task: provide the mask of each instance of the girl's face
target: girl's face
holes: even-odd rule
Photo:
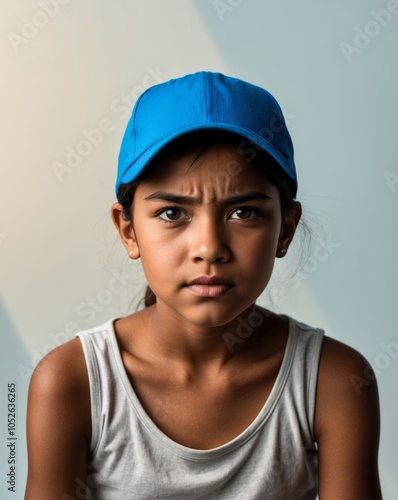
[[[281,248],[287,249],[300,216],[299,214],[282,221],[278,188],[268,182],[260,167],[247,162],[235,147],[223,144],[215,144],[206,149],[198,156],[200,147],[178,157],[159,163],[149,175],[138,186],[134,195],[132,221],[118,224],[126,247],[134,258],[140,258],[149,285],[157,297],[157,307],[195,326],[220,326],[228,323],[253,304],[269,282],[276,256],[282,257]]]

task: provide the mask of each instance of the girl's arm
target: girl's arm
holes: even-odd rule
[[[319,500],[378,500],[382,498],[378,472],[378,451],[380,427],[379,402],[377,385],[375,375],[369,363],[355,350],[333,339],[326,337],[322,351],[319,370],[315,419],[315,434],[318,442],[319,454]]]
[[[44,500],[85,499],[86,467],[86,459],[90,436],[90,400],[88,378],[83,352],[79,339],[74,339],[50,352],[38,365],[33,373],[29,388],[27,418],[28,476],[25,496],[25,500]]]

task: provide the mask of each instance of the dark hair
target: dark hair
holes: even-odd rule
[[[235,146],[245,159],[251,163],[260,167],[264,173],[269,182],[276,186],[279,192],[282,218],[285,218],[292,210],[296,203],[294,197],[295,187],[292,180],[272,157],[252,143],[235,134],[218,130],[204,130],[206,131],[192,132],[180,137],[169,144],[155,157],[142,174],[133,181],[127,184],[122,184],[119,189],[117,194],[117,198],[123,209],[123,219],[132,221],[134,196],[136,189],[141,181],[149,175],[158,164],[166,159],[176,158],[182,155],[188,150],[193,147],[200,147],[200,150],[191,165],[191,167],[204,151],[214,144],[219,143]],[[147,286],[144,299],[145,308],[156,302],[156,296],[151,289]],[[242,149],[243,144],[247,149]]]

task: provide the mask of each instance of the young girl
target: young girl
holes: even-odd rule
[[[27,424],[29,469],[25,500],[86,499],[108,500],[197,499],[281,500],[288,499],[355,500],[381,499],[377,461],[379,434],[379,405],[375,377],[367,361],[356,351],[287,316],[277,315],[255,304],[269,282],[275,259],[285,257],[301,216],[301,206],[296,200],[297,182],[292,143],[279,105],[267,91],[251,84],[216,73],[200,72],[151,87],[138,99],[122,143],[116,186],[117,201],[112,208],[112,217],[130,259],[140,259],[149,285],[143,310],[83,332],[45,357],[38,365],[30,383]],[[360,390],[352,381],[367,376]]]

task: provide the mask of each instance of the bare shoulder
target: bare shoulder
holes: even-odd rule
[[[343,398],[346,397],[350,399],[355,397],[355,402],[362,394],[364,399],[377,395],[377,385],[375,373],[369,361],[359,352],[355,349],[341,342],[329,337],[325,336],[322,347],[319,366],[317,399],[320,407],[332,405],[328,395],[334,395],[334,399],[339,396]]]
[[[89,382],[86,364],[82,346],[79,339],[75,338],[57,347],[46,355],[37,365],[32,375],[28,395],[28,409],[32,409],[35,401],[41,401],[41,405],[45,406],[46,404],[65,409],[65,416],[79,408],[81,428],[88,441],[91,437],[91,419]]]
[[[328,498],[377,499],[381,498],[377,463],[380,427],[379,400],[376,376],[369,361],[356,350],[343,343],[329,337],[325,337],[321,352],[318,377],[314,429],[319,449],[319,470],[320,498]]]
[[[41,359],[34,371],[30,382],[29,393],[35,392],[39,392],[48,396],[63,398],[73,395],[73,398],[85,397],[89,392],[88,378],[86,364],[80,339],[76,338],[57,347]]]
[[[27,422],[28,476],[25,496],[27,500],[42,498],[60,498],[63,493],[73,493],[76,488],[76,477],[81,481],[85,481],[86,458],[91,437],[91,419],[89,381],[82,347],[79,339],[73,339],[50,352],[40,361],[33,373],[30,383],[28,395]]]
[[[376,413],[379,407],[377,383],[374,371],[370,363],[363,355],[353,348],[332,338],[325,336],[321,352],[318,376],[315,425],[316,435],[320,434],[327,423],[333,418],[333,414],[341,408],[345,408],[345,416],[348,412],[365,411]]]

